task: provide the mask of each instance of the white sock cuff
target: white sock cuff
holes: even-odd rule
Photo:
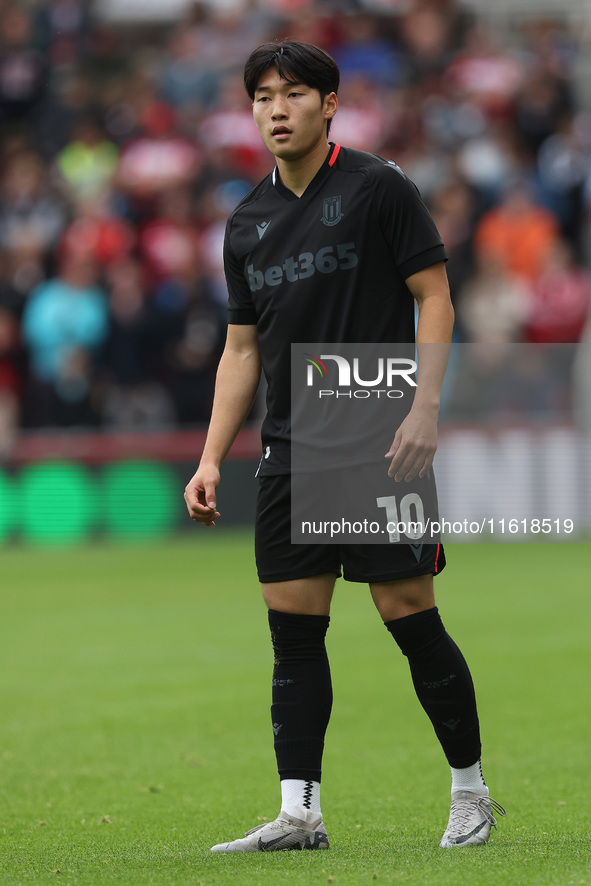
[[[451,767],[452,783],[451,790],[452,794],[458,791],[467,791],[478,794],[482,796],[488,796],[489,792],[482,773],[481,760],[469,767],[457,769]]]
[[[281,787],[282,807],[283,811],[296,817],[304,817],[299,813],[303,812],[317,815],[321,815],[320,796],[320,783],[316,781],[295,779],[285,779],[280,782]]]

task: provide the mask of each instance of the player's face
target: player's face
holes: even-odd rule
[[[262,77],[256,89],[253,105],[254,118],[266,146],[277,158],[288,162],[298,160],[313,152],[318,146],[327,145],[326,125],[328,120],[335,115],[337,107],[337,96],[332,92],[321,101],[319,91],[304,84],[290,83],[280,77],[274,69],[269,69]]]

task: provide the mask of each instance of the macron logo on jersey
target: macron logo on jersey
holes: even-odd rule
[[[269,221],[265,221],[256,225],[257,230],[260,241],[268,229],[271,222]]]

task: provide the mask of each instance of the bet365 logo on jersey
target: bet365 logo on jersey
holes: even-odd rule
[[[352,270],[358,263],[358,258],[353,241],[333,246],[322,247],[317,253],[303,252],[298,257],[291,256],[285,259],[282,265],[274,265],[264,270],[255,269],[252,264],[247,267],[248,282],[251,291],[255,292],[263,288],[265,284],[269,286],[277,286],[285,282],[294,282],[311,277],[316,273],[331,274],[340,271]]]

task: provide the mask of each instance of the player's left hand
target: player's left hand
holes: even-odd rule
[[[392,459],[388,471],[388,475],[398,482],[402,480],[409,482],[417,477],[422,478],[427,474],[432,465],[437,447],[437,417],[430,412],[424,411],[417,408],[413,408],[397,430],[392,445],[384,457]]]

